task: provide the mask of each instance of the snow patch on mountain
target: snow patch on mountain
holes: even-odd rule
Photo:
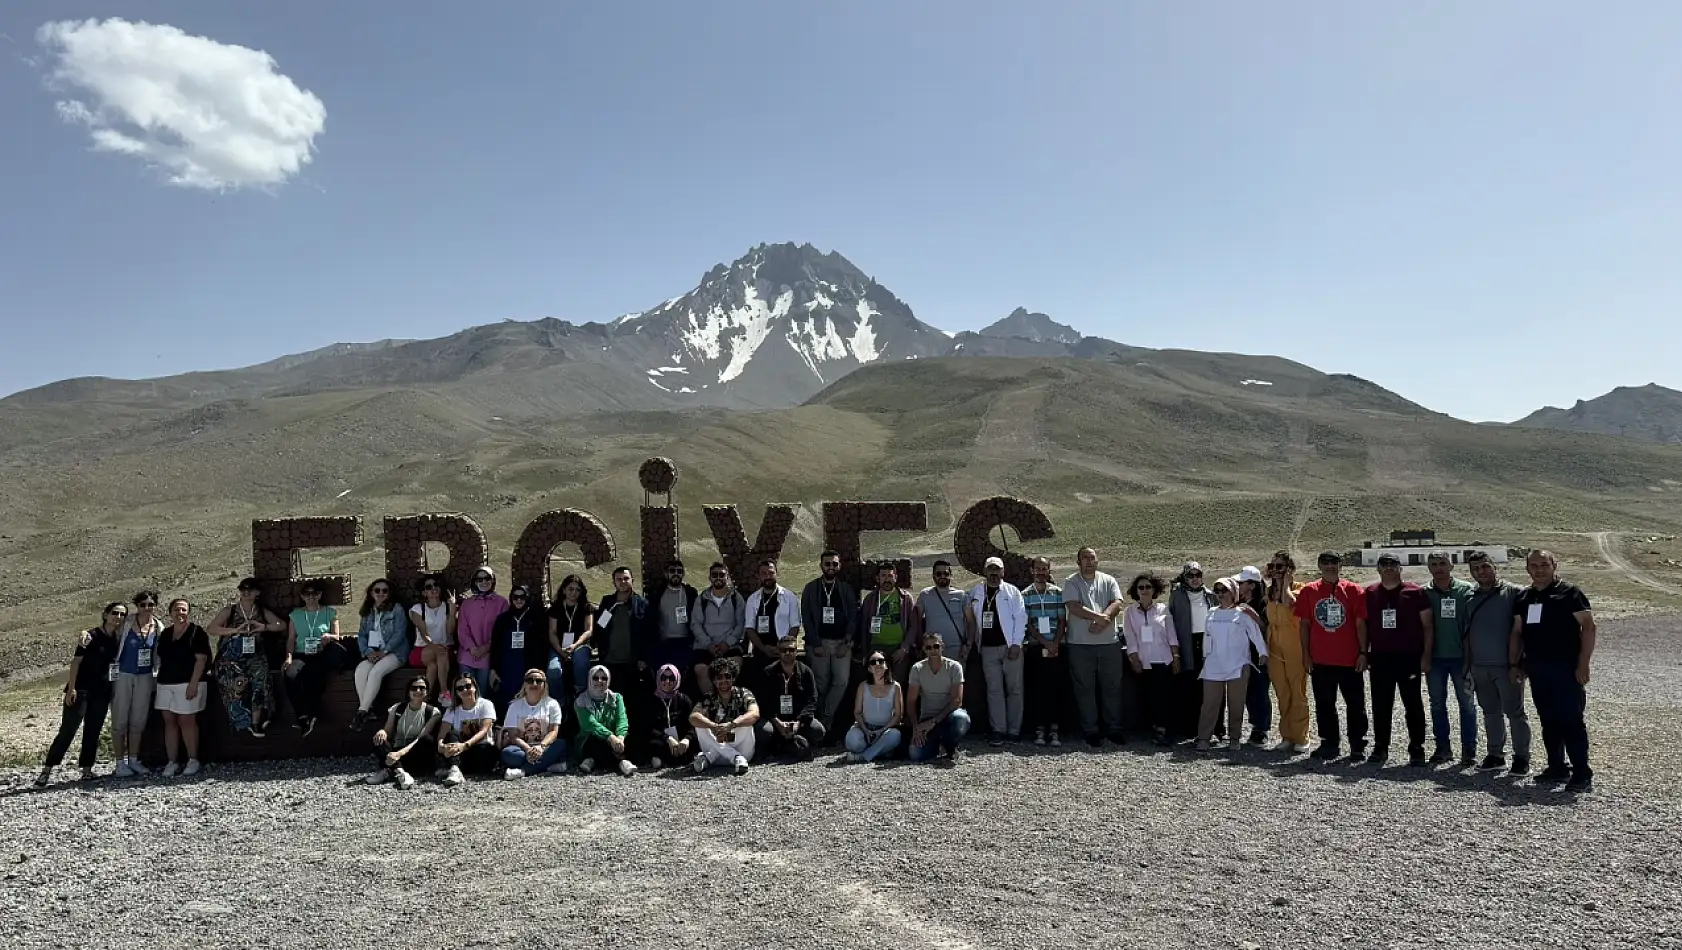
[[[732,341],[730,359],[717,380],[722,383],[736,378],[746,370],[754,355],[769,336],[773,323],[786,315],[793,303],[793,291],[783,291],[769,307],[750,281],[744,289],[744,305],[726,315],[722,315],[726,326],[742,329],[741,335]]]
[[[833,321],[827,317],[815,317],[805,320],[791,320],[790,330],[786,335],[786,340],[821,382],[825,379],[819,364],[831,360],[844,359],[848,354],[846,343],[842,339]]]
[[[874,330],[871,325],[871,319],[878,313],[868,300],[860,299],[856,306],[859,318],[851,340],[851,350],[856,359],[861,363],[871,362],[878,359],[880,355]]]

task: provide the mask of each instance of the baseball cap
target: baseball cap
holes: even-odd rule
[[[1318,557],[1318,564],[1337,563],[1341,563],[1343,557],[1338,552],[1332,551],[1324,551]]]
[[[1247,582],[1260,583],[1265,580],[1259,569],[1252,565],[1244,567],[1237,576],[1238,582]]]
[[[984,569],[996,566],[1002,570],[1005,566],[1003,560],[996,556],[987,558],[984,564]]]

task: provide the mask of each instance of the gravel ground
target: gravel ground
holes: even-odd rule
[[[100,782],[27,791],[28,773],[6,773],[0,799],[0,907],[12,947],[137,945],[386,948],[395,929],[417,935],[418,947],[551,945],[902,947],[906,946],[1411,947],[1463,945],[1549,947],[1682,947],[1682,784],[1682,636],[1674,616],[1607,623],[1590,699],[1598,791],[1578,798],[1452,767],[1425,771],[1314,764],[1259,752],[1203,757],[1131,746],[1100,751],[973,753],[957,766],[757,766],[748,776],[537,777],[443,789],[426,781],[409,792],[347,784],[366,769],[361,760],[218,767],[195,781]]]

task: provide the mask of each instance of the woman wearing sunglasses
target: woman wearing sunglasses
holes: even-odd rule
[[[636,773],[637,767],[628,759],[625,739],[629,723],[623,696],[610,689],[611,674],[606,666],[596,665],[589,670],[586,690],[577,697],[574,706],[578,722],[578,757],[581,774],[590,774],[598,763],[618,771],[622,775],[628,777]]]
[[[159,594],[155,591],[145,590],[132,597],[133,609],[124,622],[120,636],[120,650],[112,706],[112,732],[114,753],[118,762],[114,775],[119,778],[148,775],[148,771],[140,762],[139,756],[143,734],[154,703],[155,691],[155,655],[158,637],[165,625],[156,615]]]
[[[495,591],[496,581],[494,570],[488,565],[478,569],[473,577],[471,593],[461,601],[457,613],[458,665],[463,674],[472,678],[478,685],[478,694],[487,695],[491,692],[493,635],[497,619],[509,609],[510,601]]]
[[[100,738],[111,702],[117,673],[117,658],[120,642],[118,635],[128,615],[128,609],[118,601],[106,605],[102,617],[102,624],[84,632],[75,650],[63,696],[60,728],[48,751],[42,770],[35,783],[38,788],[50,784],[53,770],[63,762],[78,729],[83,731],[78,763],[83,781],[92,779]]]
[[[567,772],[566,747],[559,734],[563,712],[558,703],[548,695],[547,677],[542,670],[534,668],[525,671],[522,693],[510,703],[503,723],[501,760],[505,767],[504,779],[522,779],[528,774],[545,772],[560,774]]]
[[[394,588],[388,579],[380,578],[369,584],[359,611],[358,651],[361,659],[354,671],[354,681],[358,699],[358,709],[351,727],[359,730],[365,726],[387,676],[399,669],[406,663],[412,647],[407,612],[395,596]]]
[[[410,621],[416,633],[416,646],[409,659],[409,665],[423,668],[428,683],[437,690],[440,703],[447,707],[454,702],[449,690],[451,650],[457,623],[455,603],[446,589],[441,575],[424,575],[420,585],[421,600],[410,608]]]
[[[509,609],[495,619],[491,640],[491,668],[495,685],[494,700],[503,709],[522,691],[522,676],[526,669],[547,667],[551,655],[547,636],[549,620],[539,598],[526,585],[515,585],[508,593]]]
[[[887,658],[883,652],[874,650],[866,660],[867,681],[860,684],[855,698],[854,711],[855,722],[844,738],[846,749],[843,759],[848,762],[871,762],[897,748],[903,739],[898,725],[904,717],[904,700],[899,683],[891,677]]]
[[[376,768],[366,779],[367,784],[376,785],[394,779],[399,790],[406,790],[414,786],[413,771],[426,774],[432,770],[436,755],[436,746],[431,740],[441,720],[442,714],[439,708],[427,702],[428,686],[424,676],[415,676],[407,687],[407,701],[394,704],[387,712],[385,727],[376,732],[374,737]]]
[[[477,682],[464,672],[455,682],[456,705],[444,714],[438,737],[437,749],[443,772],[442,785],[452,787],[464,781],[464,774],[487,775],[495,770],[499,759],[497,751],[492,744],[492,733],[496,724],[496,712],[491,700],[479,696]]]
[[[677,665],[668,664],[657,670],[656,687],[640,721],[648,724],[650,766],[656,770],[668,765],[681,765],[691,761],[695,753],[694,728],[690,721],[694,703],[681,690],[681,675]]]
[[[288,645],[282,668],[296,719],[295,725],[305,737],[313,732],[318,717],[321,698],[326,689],[329,673],[344,666],[343,650],[340,641],[340,625],[334,608],[323,604],[324,587],[319,581],[308,581],[300,589],[303,605],[291,611],[288,622]]]
[[[238,584],[238,600],[218,613],[209,626],[208,633],[219,638],[215,667],[217,686],[231,728],[257,738],[264,737],[267,721],[273,709],[271,670],[264,641],[286,630],[285,623],[264,605],[256,578],[245,578]]]

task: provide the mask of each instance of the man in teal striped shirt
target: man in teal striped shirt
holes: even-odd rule
[[[1036,745],[1060,746],[1059,718],[1068,694],[1066,661],[1062,648],[1066,635],[1066,609],[1061,588],[1051,583],[1052,565],[1047,557],[1037,557],[1030,566],[1033,583],[1021,589],[1028,620],[1025,648],[1026,665],[1025,676],[1026,722],[1033,725]]]

